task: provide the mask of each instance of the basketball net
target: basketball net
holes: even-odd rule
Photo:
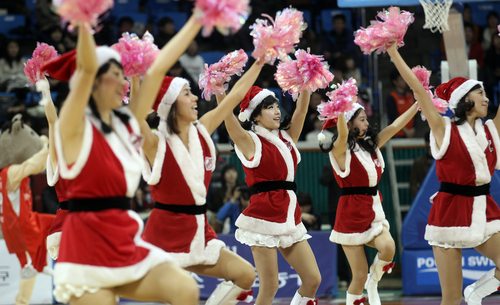
[[[434,33],[438,31],[441,33],[449,30],[448,19],[449,11],[451,6],[453,2],[452,0],[419,0],[424,10],[425,16],[425,23],[423,27],[424,29],[428,29]]]

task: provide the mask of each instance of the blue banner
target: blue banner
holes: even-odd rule
[[[330,232],[313,231],[308,233],[313,237],[308,241],[316,258],[317,263],[322,276],[322,282],[317,292],[317,297],[326,296],[333,296],[337,295],[337,245],[329,241]],[[292,297],[301,284],[300,278],[293,268],[288,264],[281,254],[278,254],[279,282],[279,289],[275,297]],[[219,239],[225,242],[228,249],[236,253],[254,265],[253,257],[249,246],[240,243],[236,241],[233,234],[218,234]],[[215,288],[223,280],[193,274],[198,283],[200,290],[200,298],[204,299],[208,298]],[[258,295],[259,283],[258,276],[252,287],[254,291],[254,297]]]
[[[402,278],[404,295],[420,295],[441,294],[440,284],[436,265],[432,250],[404,250],[402,258],[403,280]],[[481,276],[491,269],[495,268],[495,264],[490,260],[483,256],[473,249],[462,249],[462,256],[463,288],[478,280]]]

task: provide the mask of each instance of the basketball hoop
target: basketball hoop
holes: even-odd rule
[[[434,33],[438,31],[441,33],[449,30],[448,19],[449,11],[451,6],[453,2],[452,0],[419,0],[424,10],[425,16],[425,23],[423,27],[424,29],[428,29]]]

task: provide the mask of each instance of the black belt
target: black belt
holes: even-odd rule
[[[341,188],[341,196],[348,195],[367,195],[374,196],[378,194],[378,185],[371,187],[349,187]]]
[[[284,189],[284,190],[288,190],[297,191],[297,186],[295,182],[283,181],[263,181],[265,182],[260,182],[255,184],[250,188],[252,195],[255,194],[272,191]]]
[[[445,182],[442,182],[439,191],[457,195],[460,195],[470,197],[474,197],[484,195],[490,195],[490,183],[479,186],[475,186],[463,185]]]
[[[60,202],[59,205],[59,209],[66,210],[70,209],[69,208],[68,203],[68,201],[62,201],[64,202]]]
[[[175,213],[181,213],[185,214],[196,215],[205,214],[207,210],[206,204],[204,205],[174,205],[164,204],[156,202],[154,206],[154,208],[160,209],[168,211]]]
[[[127,210],[131,209],[131,198],[125,197],[107,197],[105,198],[99,198],[77,199],[70,199],[68,202],[68,206],[69,212],[95,211],[100,211],[110,209],[116,209]]]

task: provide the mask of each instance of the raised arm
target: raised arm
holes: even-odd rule
[[[72,87],[60,111],[59,128],[63,150],[63,156],[67,164],[71,164],[75,162],[79,154],[83,139],[85,116],[84,111],[88,104],[91,95],[93,83],[98,70],[98,65],[97,56],[95,51],[96,47],[93,36],[86,30],[84,26],[79,26],[78,32],[76,69],[72,83]]]
[[[225,119],[226,128],[232,140],[248,161],[254,156],[255,152],[255,144],[252,139],[250,135],[240,124],[234,113],[230,113]],[[216,94],[218,104],[220,104],[225,97],[225,94],[221,95]]]
[[[179,57],[183,54],[189,45],[201,28],[201,24],[194,21],[195,19],[194,14],[182,28],[162,49],[152,65],[147,71],[144,76],[139,90],[135,99],[130,101],[129,108],[135,116],[138,121],[144,120],[152,107],[159,90],[165,74],[177,61]]]
[[[420,82],[413,72],[408,66],[399,53],[397,49],[397,45],[394,43],[386,50],[403,78],[413,91],[416,99],[423,112],[436,139],[438,146],[441,147],[445,130],[445,120],[437,111],[431,99]]]
[[[378,135],[378,147],[381,147],[395,135],[399,131],[408,124],[408,123],[413,117],[417,111],[418,105],[416,101],[411,107],[400,116],[390,125],[383,129]]]
[[[47,104],[44,107],[49,129],[49,153],[52,169],[54,173],[57,166],[57,161],[55,149],[54,134],[54,130],[57,119],[57,113],[50,94],[50,91],[46,90],[42,91],[43,98],[47,98],[48,100]],[[46,79],[44,80],[49,82]]]
[[[303,128],[303,126],[308,109],[310,100],[310,94],[306,91],[301,92],[297,101],[296,108],[294,112],[291,121],[290,129],[286,132],[290,135],[295,144],[297,143]]]
[[[349,133],[344,113],[341,113],[338,117],[337,125],[337,129],[338,135],[336,139],[333,144],[332,152],[339,165],[344,163],[346,154],[348,137]]]
[[[214,132],[214,131],[222,122],[226,118],[230,115],[236,106],[241,102],[256,80],[262,68],[262,65],[257,60],[252,66],[236,83],[231,91],[220,103],[218,107],[208,112],[200,118],[200,122],[205,126],[210,135]]]

